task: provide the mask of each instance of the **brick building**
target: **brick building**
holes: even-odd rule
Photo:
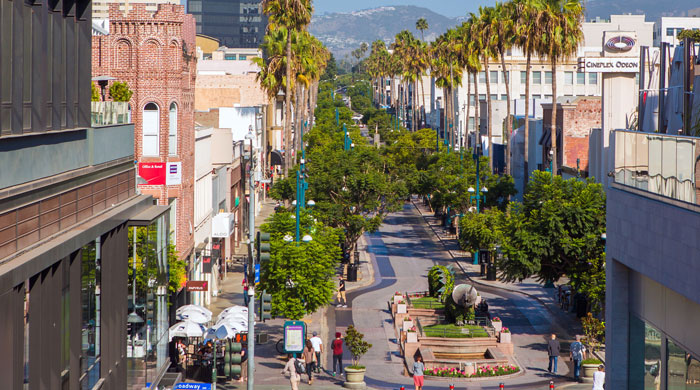
[[[601,109],[601,97],[560,97],[557,106],[557,149],[558,165],[563,172],[576,176],[578,168],[586,176],[588,171],[589,149],[589,137],[592,129],[600,128],[602,124]],[[543,104],[543,129],[550,129],[552,104]],[[544,130],[540,142],[543,146],[543,153],[549,153],[551,142],[549,130]],[[542,161],[549,161],[545,154]]]
[[[134,4],[128,13],[121,12],[117,4],[110,4],[108,34],[93,36],[92,62],[93,76],[108,76],[127,83],[134,93],[130,101],[131,116],[135,127],[135,157],[139,164],[139,188],[143,194],[151,195],[164,205],[171,204],[171,225],[174,229],[172,237],[181,258],[187,258],[193,251],[194,141],[194,91],[196,72],[195,41],[195,22],[193,16],[185,14],[184,6],[171,4],[159,4],[155,12],[148,11],[145,4]]]

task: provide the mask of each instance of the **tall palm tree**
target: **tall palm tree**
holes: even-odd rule
[[[491,90],[491,80],[489,68],[489,60],[496,57],[495,50],[493,43],[494,34],[492,28],[492,23],[495,16],[493,7],[480,7],[477,21],[473,26],[473,33],[481,52],[484,67],[486,86],[487,124],[487,130],[489,157],[489,167],[493,171],[494,156],[493,149],[492,109]]]
[[[311,0],[262,0],[262,10],[269,17],[268,29],[274,29],[278,27],[283,27],[290,31],[298,31],[306,28],[310,22],[313,11]],[[291,100],[293,91],[292,60],[292,34],[287,34],[285,74],[285,128],[284,137],[285,159],[285,176],[291,165]]]
[[[458,28],[458,33],[462,44],[459,51],[459,66],[467,72],[467,81],[468,85],[467,104],[465,130],[465,138],[468,134],[468,124],[470,116],[471,100],[471,86],[472,82],[468,81],[471,75],[475,88],[474,96],[475,96],[475,143],[480,145],[481,141],[479,127],[478,81],[477,76],[481,69],[480,54],[475,45],[473,41],[473,37],[471,33],[472,29],[472,25],[474,21],[470,19]]]
[[[505,58],[506,51],[512,47],[515,37],[515,25],[513,21],[515,17],[513,2],[505,3],[496,2],[493,10],[494,14],[491,27],[492,37],[492,43],[500,59],[506,88],[507,104],[507,120],[504,138],[506,145],[506,156],[505,161],[507,174],[512,174],[510,170],[511,162],[511,148],[510,139],[512,132],[511,100],[510,81],[510,72],[506,69]]]
[[[421,40],[424,41],[424,31],[428,29],[429,27],[427,20],[422,17],[417,20],[416,25],[416,29],[420,31],[421,35]]]
[[[443,95],[445,99],[444,109],[445,113],[444,123],[445,139],[449,142],[454,145],[454,115],[455,111],[454,106],[454,96],[453,94],[455,85],[460,85],[463,70],[458,60],[458,55],[462,49],[463,42],[460,35],[456,29],[450,29],[434,41],[431,46],[431,60],[430,64],[431,74],[435,79],[435,85],[443,89]],[[452,124],[452,131],[450,131],[450,124]]]
[[[540,0],[511,0],[517,17],[515,24],[516,36],[515,43],[523,52],[526,57],[525,117],[524,130],[524,185],[527,184],[529,177],[529,169],[528,165],[529,155],[529,120],[530,98],[531,60],[533,55],[538,55],[538,44],[543,28],[543,14]]]
[[[552,110],[550,127],[552,158],[552,173],[556,174],[558,170],[558,160],[556,130],[557,124],[557,62],[575,55],[579,45],[583,38],[581,27],[583,16],[583,7],[580,0],[543,0],[545,26],[549,34],[543,34],[541,42],[541,50],[550,59],[552,76]]]

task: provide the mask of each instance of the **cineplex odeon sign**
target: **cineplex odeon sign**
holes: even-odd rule
[[[622,58],[620,57],[588,57],[579,59],[579,72],[599,72],[604,73],[608,72],[619,73],[627,73],[625,72],[635,73],[639,73],[639,59],[635,57]]]

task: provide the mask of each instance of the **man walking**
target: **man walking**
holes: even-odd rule
[[[557,370],[557,365],[558,357],[560,354],[560,343],[556,338],[556,334],[551,334],[551,338],[548,342],[547,351],[548,351],[549,361],[548,372],[556,374]]]
[[[347,307],[345,282],[341,274],[338,277],[339,281],[337,293],[337,297],[338,301],[337,307]],[[342,305],[341,303],[342,300]]]
[[[342,364],[343,348],[343,340],[340,332],[335,332],[335,338],[332,343],[333,359],[333,377],[337,373],[342,376],[343,368]]]
[[[310,340],[312,344],[316,358],[317,365],[316,366],[316,372],[319,373],[322,368],[323,370],[322,358],[323,348],[323,344],[322,339],[318,336],[317,332],[313,331],[312,336],[313,336]]]
[[[585,348],[581,342],[581,336],[577,335],[576,337],[576,341],[571,344],[570,349],[570,356],[573,362],[574,374],[574,380],[580,383],[580,373],[581,363],[585,356]]]

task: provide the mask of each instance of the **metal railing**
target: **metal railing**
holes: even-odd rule
[[[688,203],[697,204],[700,196],[700,138],[692,137],[622,130],[616,130],[614,134],[614,146],[615,150],[614,167],[614,182],[620,184]]]
[[[131,123],[131,117],[128,102],[99,101],[97,102],[91,102],[91,123],[93,127],[102,126]]]

